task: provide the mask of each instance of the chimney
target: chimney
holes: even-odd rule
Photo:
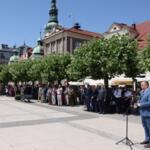
[[[75,23],[73,28],[78,29],[82,28],[81,27],[79,23]]]
[[[135,31],[136,29],[136,23],[133,23],[132,26]]]

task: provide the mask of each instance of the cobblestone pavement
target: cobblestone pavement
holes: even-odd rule
[[[84,111],[84,107],[64,107],[50,106],[46,104],[42,104],[35,101],[31,103],[17,102],[13,98],[0,96],[0,144],[1,150],[127,150],[131,148],[123,144],[118,145],[114,144],[125,136],[125,116],[116,114],[112,115],[101,115]],[[129,116],[129,137],[136,144],[133,146],[133,150],[143,150],[144,148],[138,143],[144,139],[143,129],[140,121],[140,117],[136,116]]]

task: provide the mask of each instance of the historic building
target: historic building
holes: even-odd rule
[[[10,58],[8,64],[10,64],[15,63],[20,61],[25,60],[31,57],[32,53],[32,48],[31,47],[26,45],[24,41],[24,44],[18,47],[14,47],[13,52],[13,54]]]
[[[0,44],[0,64],[6,64],[16,62],[16,59],[17,61],[19,57],[19,60],[22,60],[30,58],[30,57],[32,53],[32,49],[29,45],[28,47],[25,43],[21,46],[17,47],[16,46],[10,47],[6,44]]]
[[[0,64],[8,64],[10,57],[14,55],[14,51],[13,51],[15,47],[13,48],[12,48],[5,44],[1,44],[0,47]]]
[[[51,3],[51,8],[49,12],[50,19],[45,27],[45,33],[43,41],[44,51],[44,55],[55,53],[68,53],[73,54],[75,49],[81,46],[83,43],[93,39],[94,38],[99,38],[102,36],[98,33],[95,33],[90,31],[82,30],[79,23],[75,23],[74,27],[70,28],[66,28],[59,25],[58,16],[58,10],[56,6],[56,0],[52,0]]]
[[[31,57],[33,49],[29,46],[25,44],[27,43],[23,42],[25,43],[17,48],[19,52],[20,59],[23,60],[27,59]]]
[[[132,38],[138,39],[137,40],[139,44],[139,47],[142,48],[146,47],[147,45],[148,36],[150,35],[150,21],[145,21],[145,22],[137,24],[132,24],[131,26],[126,24],[120,23],[113,23],[108,30],[108,31],[103,34],[103,35],[105,38],[109,38],[113,36],[114,35],[126,35]]]

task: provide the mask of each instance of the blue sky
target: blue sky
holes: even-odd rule
[[[100,32],[105,32],[113,22],[122,22],[130,24],[134,23],[138,23],[142,22],[146,20],[150,20],[150,0],[57,0],[57,4],[59,11],[59,20],[60,24],[66,27],[71,27],[75,21],[80,23],[83,28],[91,31]],[[48,11],[50,7],[50,0],[0,0],[0,43],[5,43],[11,46],[17,43],[17,46],[22,45],[25,40],[28,45],[35,46],[37,40],[40,35],[40,29],[44,30],[44,26],[48,21],[49,17],[48,15]],[[70,14],[72,14],[73,18],[69,18]]]

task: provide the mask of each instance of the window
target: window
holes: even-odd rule
[[[0,56],[1,59],[5,59],[5,57],[3,53],[1,53]]]
[[[46,44],[46,54],[50,53],[49,46],[49,44]]]
[[[114,27],[113,30],[116,30],[118,28]]]
[[[55,42],[52,42],[51,47],[52,53],[55,52],[56,52],[55,46]]]
[[[62,40],[60,38],[57,42],[57,50],[58,52],[62,52],[63,47],[62,42]]]
[[[76,41],[75,44],[75,48],[79,48],[81,45],[82,44],[81,41]]]

